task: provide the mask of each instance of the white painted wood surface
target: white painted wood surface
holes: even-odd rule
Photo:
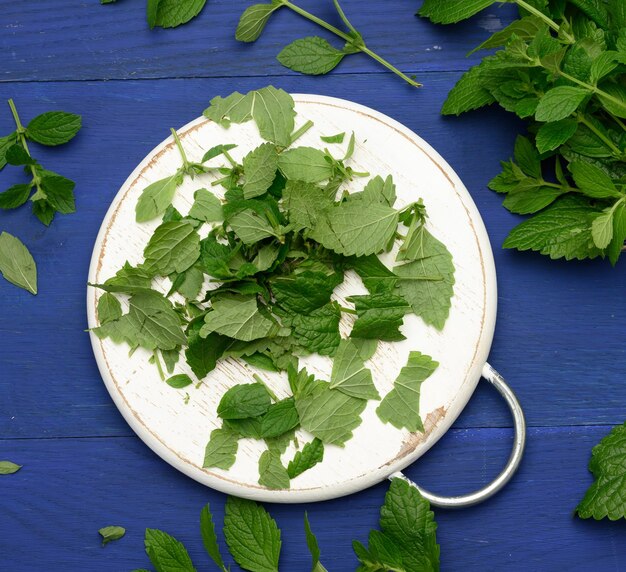
[[[496,316],[496,280],[491,248],[483,223],[468,192],[447,163],[421,138],[390,118],[368,108],[347,101],[315,95],[296,95],[297,127],[310,118],[316,125],[298,141],[298,145],[320,146],[319,136],[354,131],[358,140],[351,166],[360,171],[369,171],[372,176],[392,174],[397,187],[399,208],[422,197],[427,209],[429,230],[447,245],[454,258],[456,283],[450,316],[443,331],[438,332],[413,315],[407,316],[402,330],[408,339],[399,343],[383,343],[368,364],[382,396],[390,390],[410,351],[419,350],[440,362],[439,368],[422,386],[420,412],[427,432],[413,434],[382,423],[374,412],[379,402],[370,402],[362,416],[363,421],[345,447],[326,446],[324,462],[291,481],[291,489],[279,492],[258,486],[258,459],[265,446],[253,440],[241,440],[236,463],[228,471],[202,468],[205,445],[212,430],[222,425],[215,410],[224,392],[235,384],[252,381],[252,373],[259,373],[280,398],[288,395],[286,376],[261,371],[236,360],[222,360],[197,388],[189,387],[190,402],[184,403],[185,390],[175,390],[163,383],[142,349],[128,357],[128,347],[91,336],[96,359],[105,384],[118,408],[139,437],[163,459],[197,481],[230,494],[272,502],[308,502],[341,496],[368,487],[413,462],[434,444],[453,423],[473,393],[490,348]],[[136,200],[145,186],[172,173],[181,163],[171,136],[150,153],[121,187],[104,220],[94,248],[89,277],[91,284],[105,281],[128,260],[132,265],[141,262],[143,250],[159,221],[138,225],[134,219]],[[238,143],[232,154],[237,161],[262,141],[253,122],[225,129],[201,117],[178,131],[189,159],[198,161],[209,147],[222,143]],[[184,214],[190,209],[195,189],[210,186],[213,175],[205,175],[192,180],[188,178],[178,190],[174,204]],[[301,363],[322,379],[329,379],[331,360],[313,355]],[[337,300],[365,291],[357,276],[350,273],[335,294]],[[97,326],[96,309],[99,292],[89,287],[87,294],[88,326]],[[361,190],[368,179],[356,179],[349,187],[350,192]],[[343,155],[345,144],[328,146],[337,157]],[[312,438],[305,431],[298,432],[300,447]],[[282,457],[286,464],[293,456],[296,448],[292,445]],[[192,374],[182,359],[175,372]],[[351,330],[348,318],[340,325],[344,337]],[[220,196],[222,187],[211,187]]]

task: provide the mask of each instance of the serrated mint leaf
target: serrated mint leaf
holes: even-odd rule
[[[231,296],[216,300],[212,305],[213,310],[205,316],[205,325],[201,328],[200,336],[205,337],[212,332],[218,333],[239,340],[248,341],[277,335],[279,328],[278,324],[261,313],[258,307],[256,297]]]
[[[217,414],[223,419],[241,419],[258,417],[265,414],[268,410],[271,404],[271,398],[265,386],[261,383],[257,383],[236,385],[228,390],[221,399],[217,409]]]
[[[209,149],[205,154],[202,159],[203,163],[208,161],[225,153],[237,147],[237,144],[220,144]]]
[[[594,245],[591,233],[591,225],[599,209],[592,206],[587,199],[580,197],[564,196],[544,210],[514,228],[509,234],[503,245],[504,248],[514,248],[520,250],[533,250],[549,256],[554,259],[563,258],[567,260],[576,259],[595,258],[601,254],[600,250]]]
[[[312,572],[327,572],[327,569],[321,564],[320,560],[321,554],[316,536],[312,531],[306,511],[305,512],[304,520],[305,526],[305,531],[307,546],[312,558]]]
[[[177,363],[178,363],[180,356],[180,349],[181,348],[177,347],[171,350],[161,350],[161,354],[168,373],[172,374]]]
[[[279,454],[270,450],[266,450],[261,455],[259,459],[259,479],[258,481],[260,485],[273,490],[288,489],[290,484],[290,479],[285,468],[282,464]]]
[[[540,156],[537,151],[528,138],[519,135],[516,139],[514,153],[515,159],[518,165],[525,174],[531,177],[540,178],[542,177]]]
[[[293,398],[287,398],[271,405],[261,420],[260,434],[262,438],[273,438],[282,435],[295,428],[299,425],[299,419]]]
[[[323,461],[324,451],[324,447],[323,443],[320,439],[316,438],[304,446],[301,451],[297,451],[294,456],[293,460],[289,462],[287,469],[288,474],[291,479],[295,478],[304,472],[308,470],[317,464]]]
[[[336,304],[331,303],[323,306],[306,314],[301,314],[286,312],[280,312],[276,310],[281,319],[284,326],[292,329],[291,334],[299,346],[311,353],[318,353],[322,355],[333,355],[340,341],[339,324],[341,313]]]
[[[41,178],[40,186],[45,192],[48,203],[57,211],[63,214],[69,214],[75,212],[75,206],[73,190],[75,186],[74,182],[62,176],[54,174],[47,174]]]
[[[617,189],[609,176],[604,171],[592,164],[584,161],[574,161],[569,164],[569,169],[573,177],[576,184],[585,195],[594,198],[608,198],[612,197],[619,198],[623,196]]]
[[[179,26],[186,23],[198,15],[204,7],[206,0],[159,0],[155,21],[153,25],[165,28],[171,28]]]
[[[362,338],[386,341],[399,341],[406,338],[398,329],[402,326],[404,315],[412,309],[403,298],[394,294],[386,293],[349,297],[348,301],[354,303],[358,317],[350,334],[350,338]]]
[[[252,119],[252,93],[244,95],[238,92],[234,92],[225,98],[218,96],[212,99],[208,108],[203,111],[204,116],[212,120],[226,128],[230,127],[230,123],[242,123]]]
[[[124,536],[126,532],[125,528],[118,526],[108,526],[102,528],[98,531],[102,538],[102,546],[106,546],[109,542],[119,540]]]
[[[573,114],[590,92],[583,88],[568,86],[561,86],[550,89],[541,98],[535,114],[535,120],[543,122],[552,122],[561,120],[566,118]]]
[[[439,330],[443,329],[448,316],[454,291],[454,266],[452,257],[445,245],[424,229],[423,245],[422,250],[424,257],[415,261],[395,266],[394,273],[398,276],[397,291],[411,306],[414,313],[422,318],[426,324],[431,325]]]
[[[576,509],[576,512],[580,518],[587,518],[616,520],[626,518],[626,423],[616,427],[593,448],[589,468],[595,480]]]
[[[178,374],[167,378],[166,382],[168,385],[176,389],[181,389],[187,387],[193,383],[190,377],[186,374]]]
[[[343,280],[342,273],[319,271],[312,269],[277,277],[270,282],[272,290],[276,303],[286,310],[300,314],[307,314],[329,303],[334,290]]]
[[[17,140],[17,135],[15,132],[0,138],[0,171],[5,167],[7,163],[6,158],[6,153],[8,149],[16,144]]]
[[[409,354],[407,365],[403,367],[394,383],[394,387],[383,399],[376,411],[379,417],[383,422],[388,423],[399,429],[405,428],[412,432],[424,430],[419,411],[421,385],[437,368],[439,364],[430,357],[415,350]]]
[[[2,460],[0,463],[0,475],[4,475],[13,474],[19,471],[22,467],[22,466],[6,460]]]
[[[615,265],[621,254],[626,238],[626,205],[623,202],[616,207],[613,217],[613,238],[607,250],[607,253],[612,265]]]
[[[203,188],[194,192],[194,202],[189,212],[189,216],[195,219],[205,222],[215,222],[223,220],[223,214],[221,200],[208,190]]]
[[[563,194],[563,190],[558,188],[542,186],[528,189],[513,190],[508,193],[503,202],[503,206],[512,213],[521,214],[531,214],[543,209],[552,203]]]
[[[291,143],[291,135],[294,129],[295,111],[293,98],[286,91],[270,86],[253,92],[251,114],[263,138],[281,147],[288,147]]]
[[[122,315],[122,309],[119,300],[111,293],[106,292],[101,295],[98,301],[97,312],[98,320],[100,324],[104,324],[110,321],[119,319]]]
[[[201,533],[205,549],[213,561],[222,572],[228,572],[223,560],[220,550],[216,534],[212,515],[210,511],[210,505],[208,504],[201,510],[200,523]]]
[[[310,183],[316,183],[324,181],[332,177],[333,171],[332,163],[327,159],[327,155],[321,150],[311,147],[296,147],[287,150],[280,154],[279,158],[278,165],[285,178]]]
[[[6,280],[15,285],[28,291],[33,294],[37,294],[37,269],[35,261],[26,246],[17,238],[6,232],[0,233],[0,271]]]
[[[473,67],[462,76],[448,95],[446,100],[443,105],[441,112],[444,115],[459,115],[465,112],[480,108],[495,102],[495,99],[489,90],[483,86],[480,80],[481,71],[481,64]]]
[[[338,65],[346,54],[346,53],[333,47],[328,41],[320,37],[312,36],[296,40],[285,47],[277,56],[278,61],[284,66],[290,69],[304,74],[313,75],[322,75],[328,73]]]
[[[236,562],[243,568],[257,572],[278,572],[278,567],[281,547],[280,532],[276,523],[262,506],[253,501],[232,497],[227,498],[224,523],[224,534],[231,553]]]
[[[343,143],[345,136],[345,132],[334,135],[326,136],[320,136],[320,139],[324,142],[331,144],[339,144]]]
[[[279,236],[265,216],[259,214],[251,209],[245,209],[230,217],[228,221],[231,227],[244,244],[251,245],[264,239],[272,236],[277,237]]]
[[[378,257],[373,255],[362,257],[352,257],[349,261],[350,267],[354,269],[361,278],[365,286],[371,293],[392,292],[397,283],[398,277],[380,261]]]
[[[215,429],[211,433],[210,438],[205,449],[204,461],[202,466],[205,468],[218,468],[226,470],[230,468],[235,462],[238,448],[238,438],[237,434],[228,428]]]
[[[172,285],[171,291],[174,292],[174,291],[178,292],[188,300],[195,300],[198,296],[201,290],[204,280],[204,272],[197,266],[193,266],[182,273],[176,275]]]
[[[367,404],[366,400],[353,397],[335,389],[331,389],[329,384],[325,382],[318,382],[312,391],[296,399],[296,405],[300,418],[302,427],[325,443],[343,446],[352,436],[353,430],[361,424],[360,416]]]
[[[363,197],[366,202],[373,203],[380,203],[392,207],[396,200],[396,187],[390,174],[385,180],[381,176],[377,176],[370,180],[363,190]]]
[[[146,13],[146,19],[150,29],[153,29],[156,25],[158,14],[158,7],[161,0],[147,0]]]
[[[255,4],[249,7],[243,12],[236,30],[235,36],[238,41],[247,42],[253,42],[257,40],[263,31],[272,13],[282,6],[281,4],[272,2],[271,4]]]
[[[613,237],[613,209],[608,209],[596,217],[592,223],[591,232],[594,244],[600,249],[606,248],[610,243]]]
[[[347,395],[363,399],[372,399],[377,400],[381,398],[373,382],[371,371],[365,366],[358,347],[349,339],[345,339],[340,342],[334,357],[332,371],[330,381],[330,388],[339,390]]]
[[[162,276],[167,276],[174,272],[181,273],[191,267],[198,259],[200,255],[200,239],[198,234],[192,226],[184,222],[176,222],[172,221],[161,224],[155,231],[144,251],[145,261],[144,266],[148,272]]]
[[[278,154],[275,146],[270,143],[264,143],[249,153],[243,160],[244,178],[243,191],[245,200],[265,194],[274,180],[278,166]]]
[[[45,199],[39,199],[34,201],[33,200],[32,209],[33,214],[45,225],[49,226],[54,218],[56,211]]]
[[[36,142],[44,145],[53,146],[60,145],[68,142],[77,134],[81,127],[81,117],[78,115],[57,111],[40,114],[29,122],[26,129],[26,136],[30,139]]]
[[[418,13],[421,16],[429,18],[433,23],[447,24],[454,23],[469,18],[484,9],[494,4],[497,0],[447,0],[444,2],[440,0],[425,0],[422,5]]]
[[[147,528],[145,535],[145,546],[146,552],[152,564],[155,568],[157,572],[196,572],[188,553],[184,546],[176,539],[163,531]]]
[[[19,207],[26,203],[31,193],[32,187],[28,184],[16,184],[0,194],[0,209],[11,209]]]
[[[185,358],[187,363],[191,368],[194,374],[198,379],[202,379],[211,371],[215,368],[217,362],[222,356],[227,346],[231,343],[229,339],[218,334],[210,334],[204,338],[199,335],[202,323],[200,323],[194,326],[195,332],[194,336],[188,331],[188,346],[185,352]]]
[[[34,165],[37,163],[22,146],[21,143],[16,143],[9,147],[8,147],[5,153],[5,159],[8,164],[15,166],[19,166],[23,165],[27,166]]]
[[[573,119],[565,119],[542,125],[536,135],[536,145],[540,153],[544,153],[556,149],[568,141],[574,134],[578,127],[578,122]]]
[[[286,211],[289,222],[293,226],[296,231],[304,229],[313,229],[321,212],[332,205],[334,201],[334,197],[327,191],[311,183],[307,183],[302,181],[288,180],[284,189],[282,205]]]
[[[356,255],[361,256],[378,253],[385,249],[395,234],[398,224],[398,212],[386,205],[371,203],[365,205],[358,201],[356,202],[345,202],[329,208],[322,212],[310,236],[324,247],[346,256]]]
[[[107,280],[102,285],[98,285],[98,287],[108,292],[117,292],[132,293],[138,291],[151,289],[152,278],[151,274],[141,267],[133,267],[127,261],[122,268],[117,272],[115,276]]]
[[[171,204],[175,194],[178,185],[181,179],[180,175],[178,172],[170,176],[152,183],[143,190],[138,200],[136,207],[136,222],[146,222],[155,218],[164,213]]]
[[[626,90],[618,83],[613,83],[609,81],[602,83],[602,91],[608,95],[598,94],[598,98],[601,102],[604,108],[610,113],[621,118],[626,118]]]

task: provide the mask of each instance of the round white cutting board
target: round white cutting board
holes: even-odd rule
[[[265,372],[234,359],[223,360],[200,384],[177,391],[161,381],[155,366],[148,364],[149,353],[140,349],[129,357],[129,347],[90,335],[101,375],[117,407],[138,436],[163,459],[197,481],[224,492],[258,500],[278,502],[306,502],[338,497],[366,488],[409,465],[428,450],[454,422],[474,392],[490,349],[496,316],[496,278],[491,248],[482,220],[466,188],[445,161],[420,137],[394,120],[367,107],[339,99],[315,95],[296,95],[296,128],[310,118],[315,124],[296,144],[321,147],[320,136],[355,131],[357,146],[350,164],[356,171],[368,171],[372,176],[392,174],[397,187],[397,209],[422,197],[428,211],[428,229],[448,247],[454,259],[456,283],[449,317],[441,333],[414,315],[407,315],[402,331],[407,339],[398,343],[382,343],[368,364],[381,397],[390,391],[411,350],[427,353],[441,365],[422,385],[420,411],[426,432],[411,433],[381,422],[375,412],[378,402],[370,401],[362,416],[363,421],[345,447],[325,446],[324,461],[291,481],[290,490],[270,490],[258,485],[258,459],[265,447],[262,442],[241,439],[236,462],[228,471],[202,468],[204,452],[211,431],[222,424],[215,411],[224,392],[235,384],[251,382],[253,373],[258,373],[280,398],[290,395],[286,375]],[[171,136],[148,154],[122,186],[105,217],[95,244],[88,281],[99,284],[115,274],[127,260],[133,265],[141,263],[143,250],[159,221],[141,224],[135,223],[135,205],[142,190],[151,183],[172,174],[180,165],[180,155]],[[254,121],[226,129],[202,117],[177,131],[190,161],[199,161],[207,149],[218,144],[237,143],[231,154],[238,161],[262,142]],[[186,215],[192,203],[194,191],[205,186],[223,197],[222,187],[211,187],[212,175],[204,175],[191,180],[188,176],[177,192],[173,205]],[[320,379],[329,379],[332,360],[313,355],[300,362]],[[339,300],[366,291],[356,275],[349,273],[334,295]],[[89,327],[98,326],[96,306],[101,292],[88,287],[87,304]],[[343,156],[348,135],[342,145],[327,145],[336,158]],[[361,190],[369,178],[357,179],[349,185],[350,192]],[[342,336],[348,336],[352,324],[346,314],[341,324]],[[313,437],[301,430],[297,434],[300,448]],[[174,372],[193,374],[181,358]],[[286,465],[296,450],[293,443],[281,458]],[[159,287],[164,293],[170,285],[166,279]]]

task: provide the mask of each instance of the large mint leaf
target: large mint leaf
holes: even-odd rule
[[[300,181],[288,180],[283,193],[283,206],[286,211],[289,222],[296,231],[304,229],[313,229],[321,212],[333,204],[333,197],[325,190],[313,184]]]
[[[218,468],[226,470],[230,468],[235,462],[238,448],[238,435],[229,429],[221,428],[223,429],[217,429],[211,432],[210,438],[205,449],[205,454],[203,464],[203,468]]]
[[[165,28],[171,28],[179,26],[189,21],[198,15],[205,5],[206,0],[159,0],[156,14],[155,25]]]
[[[146,222],[155,218],[164,213],[171,204],[177,188],[181,181],[181,175],[177,172],[170,176],[152,183],[143,190],[136,205],[136,222]]]
[[[360,296],[353,296],[347,299],[354,304],[358,317],[350,334],[351,338],[361,338],[388,341],[399,341],[406,338],[398,329],[402,326],[404,315],[412,309],[402,297],[387,292],[383,293]]]
[[[271,397],[266,387],[261,383],[256,383],[235,385],[224,394],[217,408],[217,415],[226,420],[253,418],[259,417],[267,412],[271,403]]]
[[[166,277],[174,272],[181,273],[191,267],[198,259],[200,255],[200,237],[192,225],[182,222],[171,221],[161,224],[155,231],[144,251],[145,262],[144,267],[150,273]]]
[[[6,232],[0,233],[0,271],[6,280],[19,287],[24,289],[33,294],[37,294],[37,269],[35,261],[26,246],[17,238]]]
[[[288,489],[290,484],[290,479],[286,469],[282,464],[280,456],[277,452],[270,450],[266,450],[261,455],[259,459],[259,484],[272,490],[283,489]]]
[[[188,553],[184,546],[176,539],[163,531],[147,528],[145,535],[145,546],[146,552],[157,572],[196,572]]]
[[[311,147],[295,147],[280,154],[278,165],[285,178],[310,183],[317,183],[329,179],[333,173],[333,168],[331,163],[324,152],[318,149]]]
[[[320,37],[314,36],[298,39],[287,45],[277,56],[278,61],[284,66],[290,69],[304,74],[313,75],[322,75],[328,73],[338,65],[345,56],[346,53],[333,47],[328,41]]]
[[[275,145],[268,143],[264,143],[249,153],[243,160],[244,178],[243,191],[245,199],[253,198],[264,194],[269,188],[274,180],[278,164],[278,156]]]
[[[330,388],[339,390],[347,395],[363,399],[381,399],[373,382],[371,371],[365,367],[359,348],[352,340],[345,339],[340,342],[333,360],[333,365],[330,382]]]
[[[299,346],[311,353],[318,353],[322,355],[333,355],[340,341],[339,324],[341,313],[336,304],[331,303],[305,314],[300,314],[276,310],[282,321],[284,326],[291,328],[291,334]]]

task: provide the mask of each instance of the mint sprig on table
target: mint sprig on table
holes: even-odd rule
[[[200,14],[207,0],[147,0],[146,11],[146,20],[151,29],[155,27],[172,28],[185,24]],[[100,0],[100,4],[108,4],[116,2],[118,0]]]
[[[403,480],[393,478],[380,513],[380,530],[371,530],[367,548],[357,541],[352,544],[359,562],[358,572],[392,571],[399,572],[439,572],[439,546],[436,541],[436,524],[428,503],[416,489]],[[226,504],[223,532],[231,557],[242,569],[252,572],[279,572],[281,542],[281,532],[276,522],[261,505],[253,501],[228,496]],[[187,549],[179,540],[160,530],[147,528],[145,538],[146,553],[156,570],[164,572],[197,572]],[[216,569],[227,572],[230,568],[221,552],[214,521],[209,505],[205,505],[200,514],[200,528],[204,546]],[[305,540],[311,556],[311,572],[326,572],[327,568],[321,562],[322,556],[317,539],[311,528],[306,512],[304,518]]]
[[[368,47],[362,35],[352,24],[341,7],[338,0],[332,0],[337,14],[344,26],[343,30],[327,22],[288,0],[270,0],[270,2],[255,4],[247,8],[241,16],[236,32],[236,39],[243,42],[254,42],[259,38],[272,15],[281,8],[287,8],[330,32],[345,43],[341,49],[335,48],[325,39],[318,36],[312,36],[299,39],[286,46],[277,56],[278,61],[287,68],[307,75],[322,75],[330,72],[347,56],[359,53],[364,53],[401,78],[411,86],[420,87],[420,83],[402,72]]]
[[[444,115],[459,114],[495,103],[527,121],[529,136],[517,140],[514,159],[503,163],[503,172],[489,183],[491,189],[506,195],[503,205],[513,213],[533,216],[512,230],[504,244],[505,248],[537,251],[552,258],[579,259],[607,257],[614,266],[623,250],[626,228],[626,13],[622,0],[592,1],[587,0],[538,2],[515,0],[521,17],[494,34],[476,49],[501,48],[466,73],[450,93],[442,109]],[[490,0],[426,0],[418,13],[437,23],[453,23],[469,17],[497,2]]]
[[[391,391],[381,398],[367,363],[380,345],[406,339],[400,329],[406,314],[417,314],[424,323],[441,331],[449,314],[454,282],[454,266],[447,248],[429,232],[426,210],[421,200],[396,208],[396,189],[392,178],[357,172],[351,165],[356,147],[355,134],[338,153],[323,146],[295,146],[296,141],[313,125],[308,121],[298,125],[293,98],[272,86],[247,93],[214,98],[204,115],[224,127],[253,120],[266,141],[237,160],[231,154],[235,144],[221,144],[206,152],[201,163],[190,162],[176,133],[172,132],[183,164],[170,176],[145,188],[137,201],[136,217],[139,222],[162,217],[144,251],[144,261],[136,267],[128,264],[98,287],[105,291],[98,300],[99,327],[93,330],[97,336],[148,350],[163,379],[179,390],[193,384],[188,372],[173,374],[182,353],[194,376],[202,382],[223,359],[239,359],[251,365],[250,378],[224,392],[216,410],[223,425],[210,433],[202,466],[227,470],[235,463],[240,439],[264,440],[267,449],[259,458],[259,484],[271,489],[289,489],[290,480],[323,461],[325,446],[344,446],[361,422],[361,415],[369,400],[381,401],[376,412],[383,422],[412,431],[424,431],[419,410],[421,384],[438,368],[438,362],[416,350],[411,352]],[[190,212],[183,216],[172,204],[182,179],[203,175],[206,187],[196,191]],[[334,359],[329,380],[318,380],[299,365],[297,358],[316,353]],[[333,296],[348,271],[359,276],[369,293],[350,296],[342,306]],[[261,372],[286,372],[286,382],[280,397],[270,390]],[[340,321],[353,324],[349,338],[340,336]],[[128,313],[124,313],[117,293],[128,294]],[[370,178],[359,192],[351,189],[357,178]],[[391,269],[378,256],[384,254],[397,260]],[[282,457],[293,441],[296,451],[283,461]],[[297,430],[305,430],[302,450]]]
[[[576,509],[578,516],[582,518],[587,518],[617,520],[626,518],[626,423],[616,427],[593,448],[589,468],[595,480]]]

